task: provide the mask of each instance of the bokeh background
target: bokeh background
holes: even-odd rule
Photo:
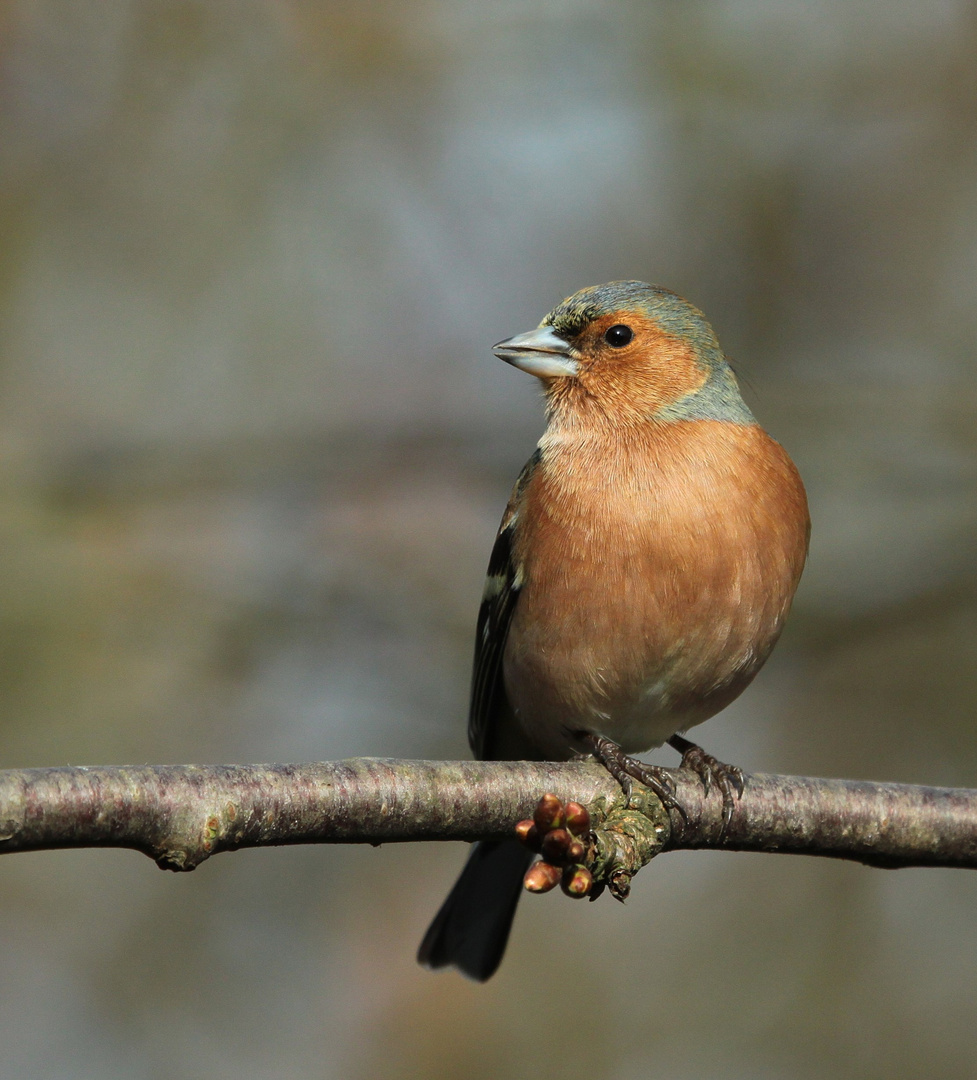
[[[736,365],[755,413],[794,456],[808,485],[814,523],[810,562],[785,639],[752,690],[698,733],[712,752],[756,770],[977,786],[977,5],[949,0],[810,0],[806,2],[194,0],[4,0],[0,15],[0,765],[327,760],[355,755],[462,757],[474,616],[489,548],[511,483],[542,427],[536,384],[492,358],[491,343],[533,326],[555,302],[583,285],[632,276],[668,285],[705,309]],[[460,845],[242,851],[176,877],[131,852],[58,852],[12,857],[0,863],[0,1077],[9,1078],[583,1078],[971,1078],[977,1069],[977,877],[964,871],[883,871],[816,860],[702,853],[666,856],[640,877],[627,907],[526,898],[500,975],[484,987],[415,967],[414,947],[465,855]]]

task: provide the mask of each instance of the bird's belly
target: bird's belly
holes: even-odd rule
[[[575,750],[574,732],[605,734],[632,753],[648,749],[719,712],[749,684],[779,637],[804,562],[807,520],[799,478],[776,444],[758,428],[700,423],[653,430],[654,438],[672,441],[657,453],[651,475],[632,470],[623,456],[609,453],[582,466],[580,448],[554,449],[552,468],[541,467],[526,497],[525,518],[513,553],[523,581],[502,659],[506,695],[519,726],[545,757],[566,758]]]
[[[720,619],[689,634],[661,635],[661,622],[655,628],[611,627],[590,620],[590,636],[568,638],[565,634],[548,635],[537,619],[525,637],[515,625],[512,647],[507,649],[504,668],[507,694],[515,717],[525,734],[547,759],[563,759],[582,747],[575,736],[581,732],[605,735],[630,753],[653,749],[674,735],[717,714],[747,686],[773,643],[736,635],[733,641]]]

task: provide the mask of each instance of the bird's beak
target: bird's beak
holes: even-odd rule
[[[542,379],[575,376],[579,370],[579,363],[573,358],[570,344],[563,338],[556,334],[551,327],[545,326],[513,337],[497,344],[492,348],[496,356],[524,371]]]

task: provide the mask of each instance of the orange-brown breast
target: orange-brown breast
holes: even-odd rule
[[[570,756],[575,729],[605,734],[631,753],[647,749],[719,712],[748,685],[778,638],[804,564],[809,526],[805,492],[796,470],[783,449],[758,426],[706,420],[646,424],[620,431],[615,439],[579,431],[544,436],[542,459],[525,491],[514,555],[524,579],[505,650],[504,673],[507,694],[519,724],[546,758]]]

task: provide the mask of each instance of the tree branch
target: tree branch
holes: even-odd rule
[[[627,877],[659,851],[700,848],[818,855],[857,860],[877,866],[977,867],[977,791],[757,774],[750,776],[725,836],[720,837],[722,801],[718,790],[706,796],[697,777],[672,769],[677,797],[689,816],[667,815],[653,794],[637,786],[628,807],[616,782],[593,762],[446,762],[352,759],[346,761],[303,765],[68,767],[0,771],[0,853],[70,847],[126,847],[145,852],[163,868],[188,871],[217,852],[249,847],[293,844],[495,839],[513,835],[514,823],[531,816],[539,796],[546,791],[588,805],[594,818],[594,852],[604,876],[624,865]]]

